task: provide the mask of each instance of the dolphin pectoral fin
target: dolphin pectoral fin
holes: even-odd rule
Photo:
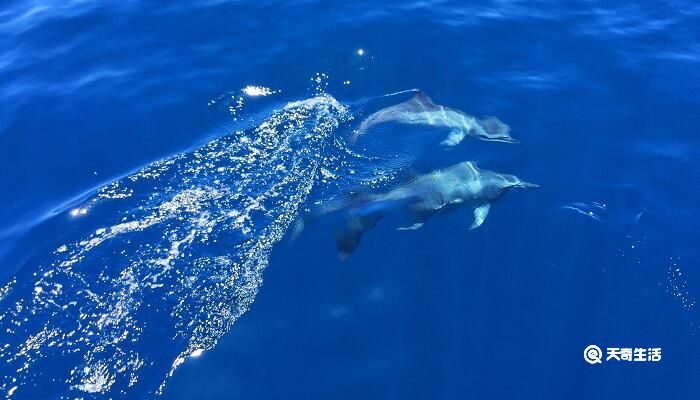
[[[398,231],[407,231],[420,229],[424,224],[424,222],[417,222],[412,225],[407,227],[401,227],[395,229]]]
[[[414,213],[414,222],[412,225],[405,227],[400,227],[395,230],[402,231],[408,231],[417,230],[421,228],[425,223],[427,221],[435,214],[440,211],[440,209],[428,210],[423,209],[421,210],[417,210],[413,211]]]
[[[444,146],[451,147],[455,145],[460,143],[464,138],[466,134],[463,130],[457,129],[453,129],[449,134],[440,144]]]
[[[469,229],[474,229],[482,225],[488,214],[490,209],[490,205],[491,204],[487,203],[483,205],[478,207],[474,211],[474,220]]]

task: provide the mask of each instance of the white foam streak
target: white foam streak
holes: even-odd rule
[[[215,139],[200,148],[151,165],[98,191],[95,197],[85,202],[91,206],[83,221],[89,225],[98,217],[100,225],[90,227],[80,238],[57,246],[53,254],[35,269],[34,278],[16,285],[4,297],[15,306],[0,312],[0,328],[12,339],[0,354],[0,362],[17,367],[16,385],[0,384],[5,393],[31,379],[36,361],[45,358],[63,358],[68,354],[80,355],[62,363],[70,392],[60,394],[79,398],[81,392],[110,396],[118,391],[127,391],[144,377],[160,374],[165,381],[145,383],[155,392],[162,392],[166,378],[189,357],[197,357],[215,345],[218,340],[251,305],[257,293],[272,246],[281,239],[320,176],[326,184],[338,176],[335,156],[326,155],[338,142],[332,137],[339,123],[348,116],[347,109],[330,96],[324,95],[288,104],[251,131]],[[162,359],[172,360],[163,366]]]

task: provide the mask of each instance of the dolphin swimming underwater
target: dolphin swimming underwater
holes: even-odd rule
[[[418,91],[413,98],[405,102],[379,110],[366,118],[348,140],[353,143],[371,128],[377,125],[391,122],[407,124],[432,126],[449,129],[451,133],[440,143],[445,146],[453,146],[461,142],[464,137],[471,136],[488,141],[497,141],[509,143],[521,143],[509,135],[510,127],[495,117],[488,117],[484,119],[478,119],[458,110],[436,104],[422,91]]]
[[[477,228],[482,225],[488,215],[491,204],[497,200],[507,191],[512,188],[538,188],[538,185],[526,182],[515,176],[479,169],[474,162],[466,161],[447,168],[419,176],[409,183],[385,193],[371,195],[348,207],[339,207],[349,210],[343,227],[336,232],[336,241],[340,258],[345,259],[358,246],[363,234],[374,227],[381,218],[392,209],[398,208],[409,213],[413,223],[409,226],[397,228],[399,230],[413,230],[421,228],[427,220],[438,213],[452,211],[462,207],[474,207],[474,218],[469,229]]]

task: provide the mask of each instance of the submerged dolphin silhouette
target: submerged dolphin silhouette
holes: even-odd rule
[[[469,229],[478,228],[487,217],[491,204],[497,200],[510,188],[538,188],[538,185],[525,182],[516,176],[478,169],[475,163],[467,161],[416,178],[407,184],[382,194],[371,195],[352,205],[344,208],[349,211],[343,227],[336,232],[336,241],[340,258],[345,259],[359,244],[363,234],[374,227],[381,218],[391,209],[398,208],[412,215],[413,225],[397,228],[399,230],[415,230],[423,226],[426,221],[437,213],[450,211],[462,207],[474,207],[474,218]]]
[[[450,129],[449,135],[440,144],[447,146],[453,146],[461,142],[465,136],[473,136],[482,140],[512,143],[521,143],[509,135],[510,127],[495,117],[488,117],[484,119],[478,119],[461,111],[440,105],[435,104],[424,92],[418,91],[412,99],[402,103],[382,109],[372,114],[364,120],[350,138],[350,143],[354,142],[371,128],[376,125],[390,122],[433,126]]]

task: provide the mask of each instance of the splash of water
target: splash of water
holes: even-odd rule
[[[29,396],[38,388],[56,397],[140,397],[161,393],[168,376],[184,361],[212,348],[250,306],[258,291],[272,246],[281,239],[317,183],[323,184],[322,193],[346,176],[352,176],[352,154],[335,134],[340,124],[351,118],[347,108],[326,94],[305,100],[288,104],[251,130],[215,139],[199,148],[154,163],[133,174],[102,188],[71,215],[82,228],[48,257],[27,264],[9,284],[0,289],[0,328],[7,340],[0,350],[0,362],[3,366],[0,388],[7,396]]]

